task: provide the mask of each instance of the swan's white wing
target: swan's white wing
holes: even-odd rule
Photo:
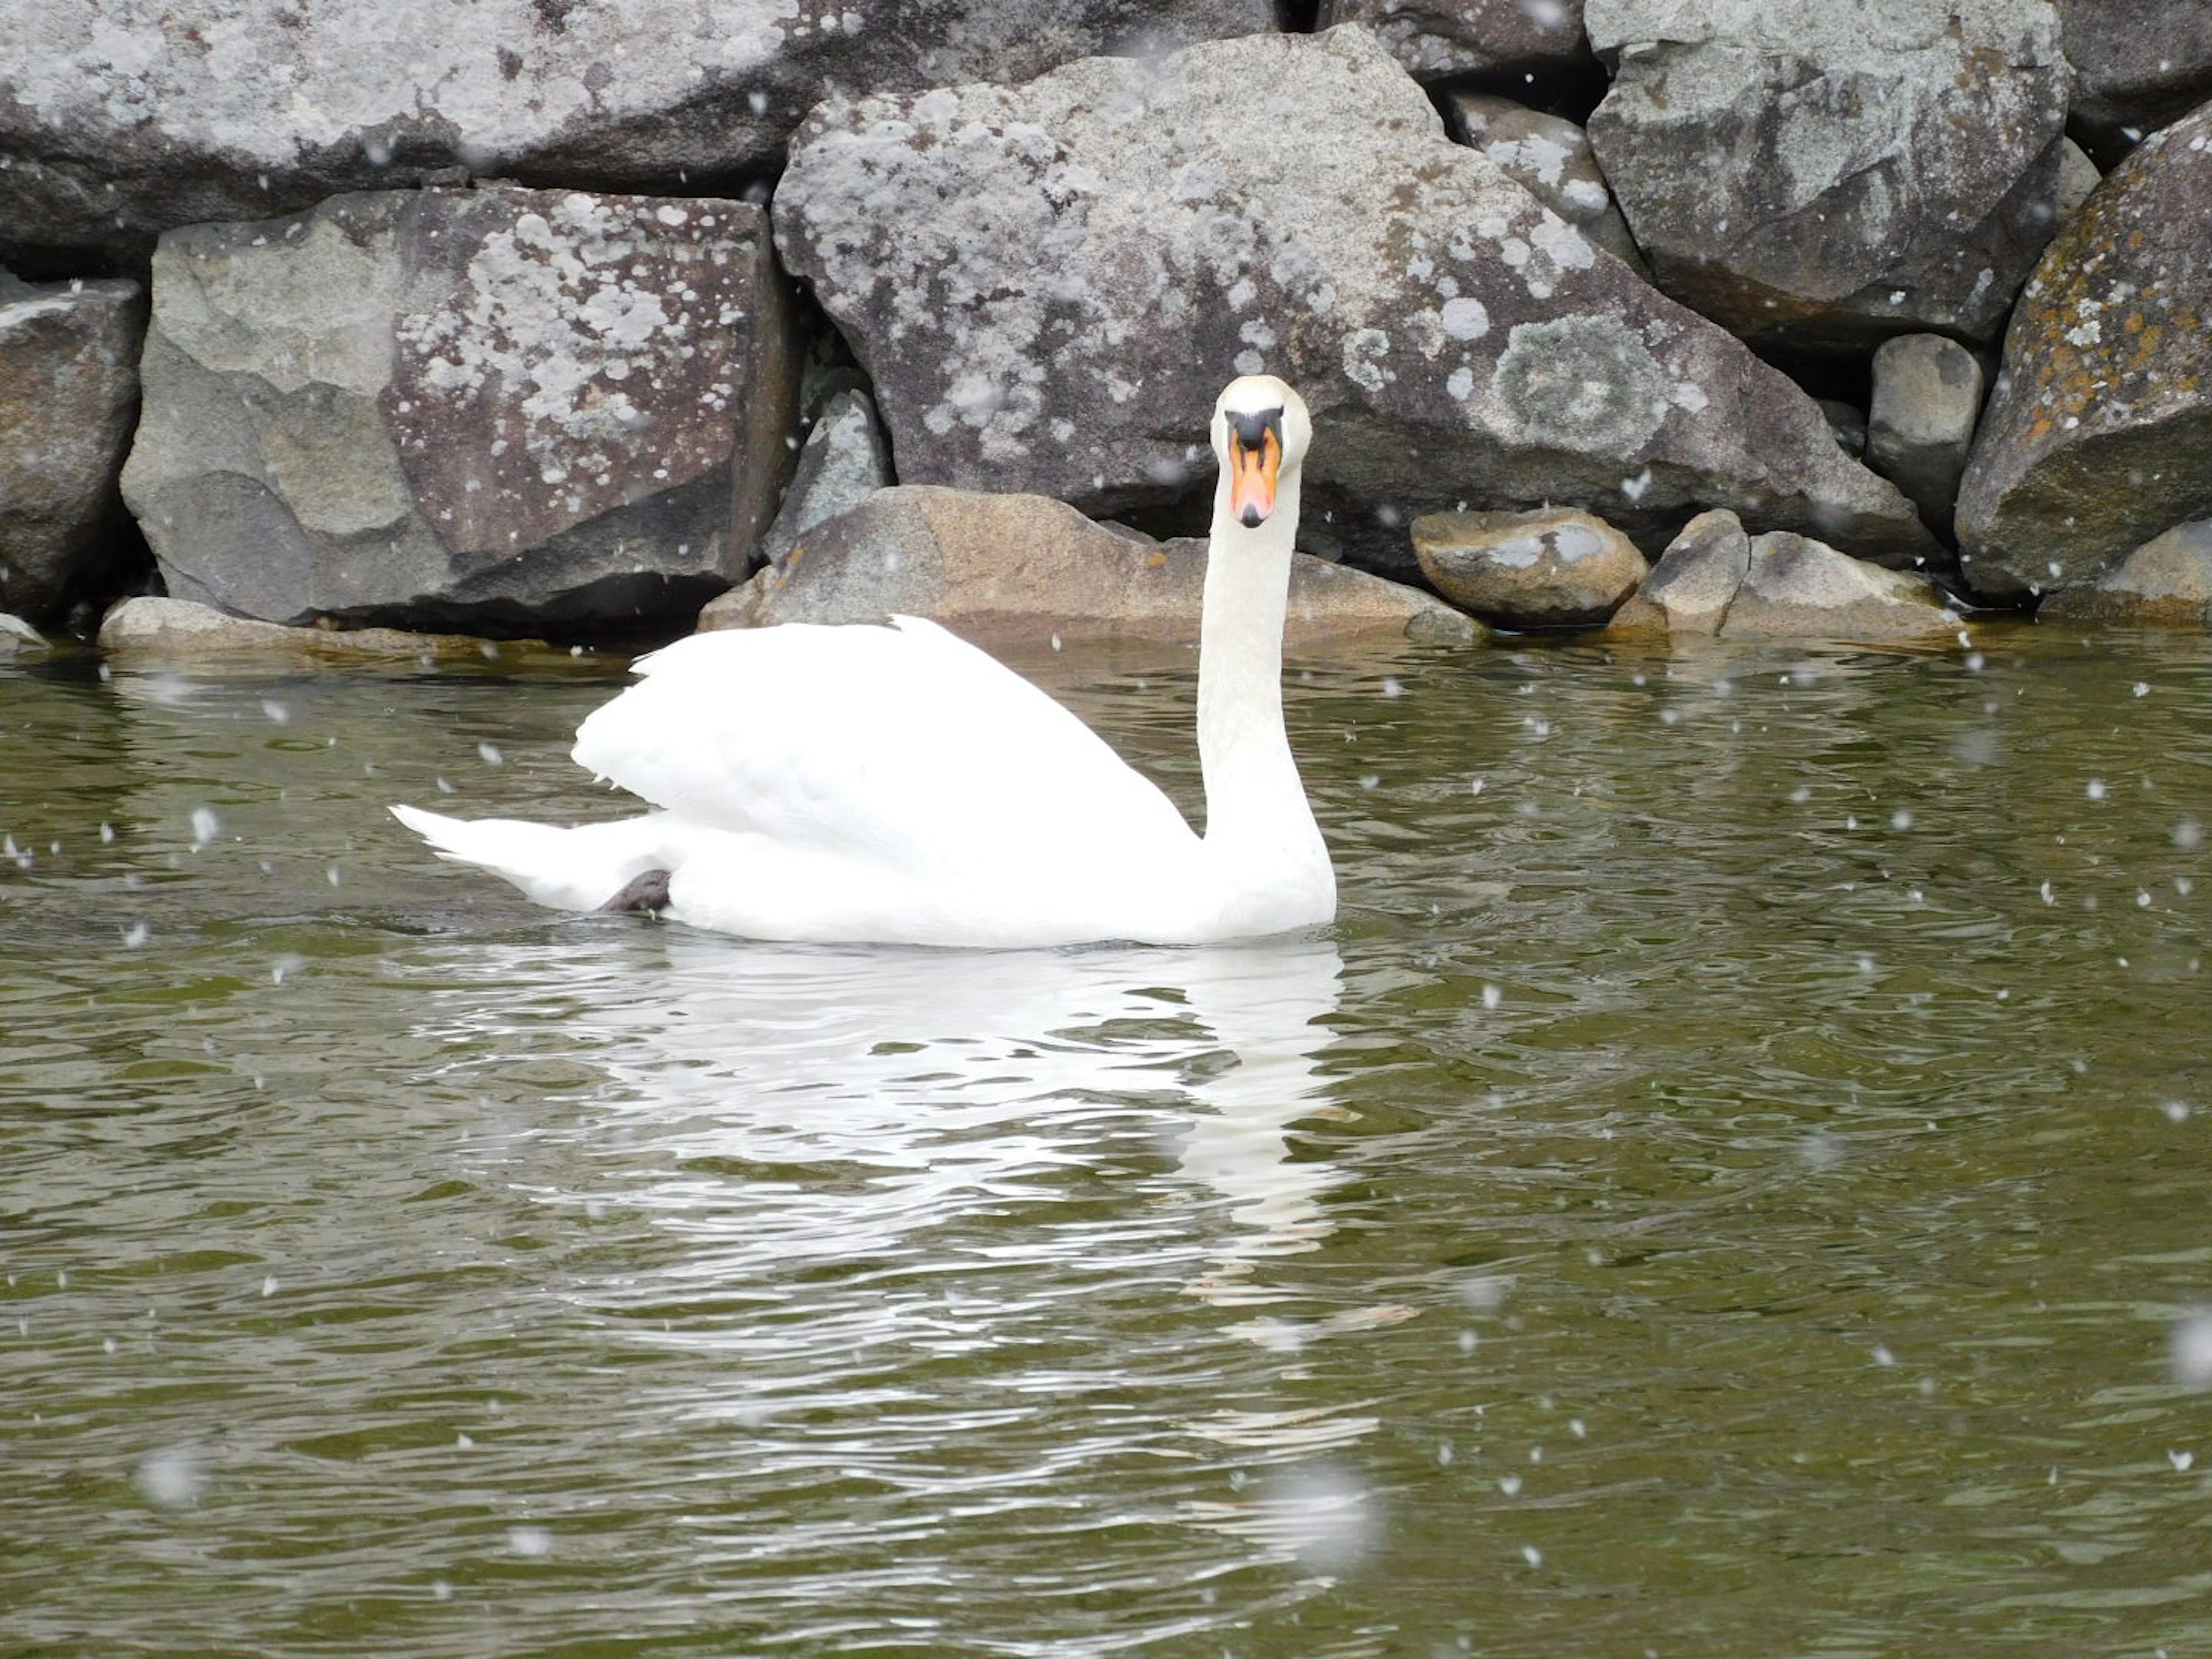
[[[1193,836],[1170,802],[1063,706],[983,653],[921,618],[896,617],[891,626],[798,624],[694,635],[639,661],[640,683],[586,719],[572,753],[579,763],[653,803],[710,826],[759,833],[790,847],[921,875],[1008,861],[1080,861],[1109,848],[1126,859],[1190,843]]]

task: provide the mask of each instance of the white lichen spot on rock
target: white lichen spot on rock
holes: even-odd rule
[[[1636,449],[1656,429],[1667,402],[1668,384],[1661,365],[1633,332],[1610,316],[1571,316],[1515,326],[1492,378],[1491,392],[1533,441],[1588,453],[1613,455]]]

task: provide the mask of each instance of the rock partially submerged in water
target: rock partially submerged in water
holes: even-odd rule
[[[199,603],[143,595],[118,602],[104,617],[96,641],[102,651],[118,657],[145,657],[189,662],[243,659],[343,663],[380,659],[459,659],[495,658],[501,647],[478,638],[372,628],[350,630],[284,625],[232,616]]]
[[[1519,629],[1575,627],[1604,622],[1636,588],[1649,569],[1645,560],[1629,538],[1595,515],[1569,509],[1540,509],[1527,513],[1453,513],[1422,516],[1411,526],[1413,546],[1424,573],[1445,598],[1493,624]]]
[[[1893,331],[1933,328],[1993,342],[2012,300],[2052,231],[2069,76],[2051,0],[1893,0],[1881,6],[1777,6],[1769,0],[1589,0],[1586,18],[1592,45],[1616,70],[1613,85],[1589,122],[1589,135],[1632,229],[1665,289],[1745,337],[1834,347],[1869,344]]]
[[[2144,544],[2091,585],[2067,588],[2051,596],[2038,612],[2039,620],[2096,623],[2135,627],[2212,627],[2212,519],[2183,524]]]
[[[1963,574],[1977,592],[2006,600],[2094,582],[2134,549],[2178,524],[2212,515],[2212,270],[2204,227],[2212,221],[2212,104],[2148,139],[2118,167],[2055,240],[2021,299],[2007,336],[2002,368],[1970,459],[1957,509]]]
[[[1041,497],[903,485],[881,490],[859,507],[819,526],[782,564],[764,568],[750,583],[707,607],[699,622],[702,629],[805,623],[874,622],[893,613],[924,616],[974,638],[1025,642],[1108,637],[1195,644],[1201,605],[1206,545],[1188,538],[1163,542],[1091,522],[1064,503]],[[1356,639],[1474,640],[1480,625],[1425,593],[1300,554],[1294,559],[1285,638],[1291,646]]]
[[[921,88],[994,75],[1016,81],[1097,52],[1146,52],[1273,26],[1271,0],[995,0],[948,8],[934,0],[661,0],[649,6],[552,0],[379,0],[370,4],[301,4],[293,0],[167,0],[155,7],[92,0],[22,0],[0,15],[0,248],[93,248],[141,258],[159,232],[187,223],[254,218],[303,209],[334,193],[447,182],[453,173],[547,179],[599,190],[665,192],[673,183],[773,173],[799,117],[828,92]]]
[[[1637,595],[1624,605],[1613,623],[1615,631],[1704,635],[1731,638],[1818,638],[1861,642],[1929,640],[1957,635],[1959,620],[1930,579],[1855,560],[1820,543],[1785,532],[1747,537],[1734,515],[1716,511],[1692,521],[1657,563]]]
[[[276,623],[319,618],[508,635],[687,616],[738,576],[774,505],[795,421],[797,351],[761,210],[745,204],[503,189],[342,196],[291,220],[196,227],[165,236],[154,264],[154,315],[143,364],[144,414],[122,483],[173,596]]]
[[[12,614],[0,612],[0,659],[49,648],[47,641],[27,621]]]
[[[0,270],[0,608],[47,618],[61,607],[73,586],[94,577],[124,515],[115,479],[130,440],[138,398],[137,359],[145,326],[143,289],[137,283],[123,279],[36,284],[21,283]]]
[[[1909,501],[1838,450],[1813,401],[1736,341],[1653,290],[1472,150],[1449,141],[1427,97],[1363,27],[1313,36],[1258,36],[1196,46],[1152,63],[1089,59],[1019,87],[977,85],[823,106],[802,126],[774,206],[779,249],[813,289],[872,374],[904,480],[1054,495],[1100,517],[1171,506],[1202,520],[1207,412],[1226,372],[1278,372],[1300,387],[1320,434],[1306,468],[1306,506],[1358,562],[1400,573],[1410,565],[1401,526],[1413,514],[1451,507],[1480,480],[1485,506],[1583,505],[1637,533],[1667,534],[1697,505],[1728,504],[1759,526],[1804,529],[1869,556],[1907,564],[1934,549]]]

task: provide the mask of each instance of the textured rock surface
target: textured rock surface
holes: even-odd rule
[[[1597,245],[1640,270],[1644,265],[1582,128],[1559,117],[1543,113],[1496,94],[1455,90],[1441,94],[1441,101],[1452,136],[1481,152],[1503,172]]]
[[[154,317],[143,362],[145,411],[123,483],[173,596],[279,623],[317,617],[507,634],[690,611],[736,578],[776,498],[794,415],[795,356],[761,210],[743,204],[500,190],[343,196],[291,221],[195,228],[164,237],[154,266]]]
[[[1884,568],[1856,560],[1816,541],[1788,532],[1771,532],[1751,538],[1746,578],[1729,603],[1718,632],[1724,637],[1817,637],[1861,641],[1921,639],[1956,635],[1960,618],[1942,603],[1940,592],[1927,577]]]
[[[2136,550],[2093,584],[2069,588],[2055,594],[2039,611],[2039,620],[2148,627],[2212,627],[2212,519],[2180,525]]]
[[[894,483],[889,453],[878,424],[873,403],[863,392],[849,391],[836,394],[823,405],[800,451],[797,465],[776,517],[758,545],[757,558],[763,563],[781,563],[813,527],[861,503],[876,490]]]
[[[155,656],[186,661],[221,657],[342,661],[392,657],[482,659],[488,643],[472,637],[422,634],[386,629],[349,630],[293,627],[234,617],[201,604],[161,597],[136,597],[119,601],[103,618],[96,643],[109,654]]]
[[[2069,77],[2051,0],[1886,0],[1878,6],[1777,7],[1766,0],[1589,0],[1585,15],[1593,46],[1616,65],[1616,79],[1588,130],[1614,194],[1662,287],[1742,336],[1850,347],[1908,329],[1935,328],[1990,340],[2052,229]]]
[[[2212,514],[2212,263],[2207,258],[2206,224],[2212,222],[2212,106],[2160,132],[2128,156],[2058,235],[2025,293],[2008,332],[2002,366],[1961,486],[1958,515],[1963,575],[1980,592],[2003,599],[2094,581],[2132,550],[2177,524]]]
[[[1409,72],[1425,81],[1486,72],[1546,70],[1587,60],[1582,27],[1583,0],[1321,0],[1317,20],[1322,28],[1349,21],[1368,24]]]
[[[2212,9],[2192,0],[2056,0],[2063,22],[2064,51],[2078,76],[2071,118],[2081,136],[2108,166],[2116,162],[2141,137],[2175,120],[2212,95]]]
[[[40,285],[15,283],[0,272],[0,608],[43,618],[52,614],[76,579],[88,576],[104,553],[102,540],[121,520],[115,480],[136,416],[138,395],[137,358],[145,325],[141,286],[121,280]]]
[[[815,289],[872,376],[903,480],[1052,495],[1101,516],[1205,497],[1206,412],[1228,375],[1267,368],[1299,386],[1320,434],[1306,468],[1308,520],[1334,526],[1360,561],[1403,570],[1406,519],[1477,496],[1482,506],[1582,505],[1638,533],[1668,534],[1694,506],[1729,504],[1756,524],[1812,528],[1854,550],[1906,562],[1933,547],[1908,501],[1839,452],[1813,402],[1735,341],[1654,292],[1470,149],[1449,143],[1425,96],[1363,27],[1218,42],[1145,64],[1091,59],[1019,88],[975,86],[822,110],[803,128],[775,204],[778,246]]]
[[[899,485],[819,528],[784,567],[771,567],[702,613],[701,628],[873,621],[892,612],[925,616],[975,638],[1030,641],[1103,635],[1188,642],[1197,639],[1206,552],[1201,540],[1159,543],[1096,525],[1062,503],[1032,495],[986,494]],[[1475,639],[1480,626],[1425,593],[1300,555],[1294,565],[1285,640],[1294,645],[1352,638]]]
[[[380,0],[369,4],[299,4],[291,0],[172,0],[158,6],[100,0],[21,0],[0,7],[0,259],[13,247],[144,249],[162,228],[295,211],[334,192],[413,185],[444,169],[617,190],[685,193],[778,165],[791,127],[829,89],[915,88],[985,76],[1018,80],[1095,52],[1158,50],[1207,36],[1273,27],[1270,0],[1003,0],[948,6],[937,0]]]
[[[1980,363],[1968,349],[1946,337],[1917,333],[1887,340],[1873,356],[1873,395],[1867,430],[1866,455],[1869,464],[1895,483],[1918,507],[1924,520],[1941,533],[1948,533],[1959,486],[1981,408],[1986,380]]]
[[[1412,525],[1412,539],[1422,572],[1447,599],[1493,623],[1515,629],[1575,626],[1602,622],[1613,612],[1647,573],[1646,561],[1631,541],[1601,518],[1570,509],[1540,509],[1526,513],[1455,513],[1424,515]]]
[[[1717,635],[1749,568],[1750,541],[1735,514],[1716,509],[1692,519],[1668,546],[1638,590],[1614,615],[1612,624],[1613,631],[1659,631],[1684,634]]]

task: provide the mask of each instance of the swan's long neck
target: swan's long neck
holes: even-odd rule
[[[1286,738],[1281,696],[1282,644],[1298,507],[1298,479],[1294,474],[1279,482],[1273,513],[1258,526],[1248,529],[1230,513],[1227,477],[1218,488],[1204,588],[1196,730],[1206,799],[1206,844],[1209,851],[1273,863],[1285,857],[1310,858],[1321,843]]]

